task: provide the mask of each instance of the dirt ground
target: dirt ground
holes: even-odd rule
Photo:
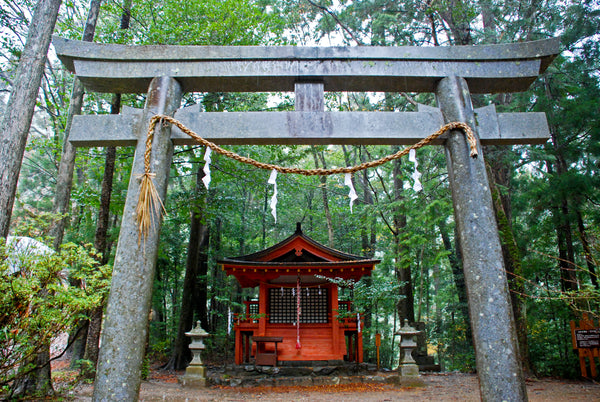
[[[210,387],[203,389],[195,389],[183,388],[177,381],[178,374],[167,375],[152,373],[150,380],[142,383],[140,401],[179,401],[183,402],[206,401],[347,401],[480,401],[477,376],[473,374],[452,373],[448,374],[426,374],[422,376],[425,386],[420,388],[401,388],[386,384],[357,384],[303,387],[262,387],[248,388]],[[526,380],[529,400],[534,402],[591,401],[600,401],[600,383],[589,381],[575,381],[555,379]],[[91,401],[92,385],[80,385],[76,388],[63,394],[66,399],[76,401]]]

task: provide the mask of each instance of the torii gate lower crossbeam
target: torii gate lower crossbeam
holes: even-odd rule
[[[142,114],[103,118],[107,123],[85,123],[84,116],[74,122],[72,134],[75,143],[86,146],[138,144],[120,233],[93,400],[138,400],[140,373],[160,222],[146,238],[145,249],[138,242],[134,209],[140,189],[136,175],[140,173],[146,124],[151,113],[173,113],[178,105],[181,88],[185,91],[281,91],[296,89],[298,111],[273,118],[282,134],[265,128],[268,138],[261,137],[253,125],[265,123],[264,118],[250,114],[206,117],[188,116],[191,121],[229,119],[235,123],[232,135],[219,134],[219,143],[245,143],[406,143],[424,134],[411,128],[407,138],[395,138],[394,129],[428,123],[430,119],[444,122],[459,121],[468,123],[488,143],[538,143],[548,134],[545,116],[501,116],[489,107],[478,110],[477,125],[471,103],[470,90],[479,93],[524,91],[558,53],[558,39],[508,45],[437,48],[313,48],[132,46],[88,44],[56,38],[54,42],[59,58],[77,74],[87,88],[103,92],[138,92],[150,82],[147,104]],[[472,160],[462,134],[450,133],[444,141],[468,296],[482,400],[525,401],[527,397],[518,351],[514,324],[489,185],[482,156]],[[425,107],[414,115],[386,116],[382,113],[337,115],[323,112],[322,94],[325,90],[346,91],[415,91],[436,93],[439,109]],[[172,141],[183,141],[175,130],[172,138],[167,127],[155,139],[153,163],[161,198],[165,196]],[[129,127],[122,136],[102,134],[111,126]],[[350,127],[360,133],[349,136],[344,127]]]

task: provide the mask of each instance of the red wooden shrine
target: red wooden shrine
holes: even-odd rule
[[[326,278],[338,278],[356,281],[366,275],[371,275],[374,266],[380,261],[341,252],[325,246],[304,235],[298,223],[296,233],[274,246],[253,254],[230,258],[219,261],[228,275],[233,275],[243,287],[259,287],[259,301],[246,301],[246,314],[237,314],[235,322],[235,364],[242,364],[250,361],[250,355],[255,356],[257,364],[269,364],[276,365],[277,361],[291,361],[342,360],[363,362],[362,319],[353,312],[350,301],[338,301],[338,286]]]

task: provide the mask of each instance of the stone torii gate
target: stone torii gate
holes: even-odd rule
[[[76,74],[88,91],[123,93],[148,93],[144,110],[129,109],[122,115],[78,116],[74,119],[70,139],[75,146],[136,145],[133,169],[123,215],[105,321],[93,400],[137,401],[159,236],[160,223],[153,225],[144,245],[139,245],[135,213],[140,184],[136,176],[143,173],[144,142],[149,119],[156,114],[171,114],[205,138],[219,144],[413,144],[449,121],[467,122],[478,135],[479,158],[471,159],[464,135],[458,131],[449,132],[438,142],[445,146],[450,184],[468,297],[482,400],[520,401],[528,399],[519,361],[515,329],[490,190],[480,145],[544,143],[549,135],[544,113],[496,113],[493,105],[473,110],[470,93],[524,92],[560,51],[558,39],[502,45],[440,47],[225,47],[203,46],[134,46],[98,44],[67,40],[55,37],[53,41],[57,54],[67,68]],[[295,91],[295,112],[202,113],[195,107],[179,109],[182,92],[250,92]],[[438,107],[420,106],[418,112],[397,113],[375,112],[324,112],[324,91],[435,92]],[[173,145],[190,144],[191,140],[177,129],[164,125],[154,136],[152,163],[157,188],[163,200],[166,192]]]

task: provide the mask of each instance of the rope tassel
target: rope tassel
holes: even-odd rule
[[[139,200],[136,209],[139,236],[138,243],[139,244],[141,237],[145,237],[149,234],[150,229],[161,216],[163,212],[166,212],[153,180],[155,173],[145,173],[141,175],[140,194]]]
[[[150,166],[150,162],[152,147],[152,142],[156,125],[164,116],[157,115],[152,117],[150,121],[147,133],[146,144],[144,156],[144,173],[138,177],[141,179],[140,188],[140,194],[136,208],[136,214],[138,229],[138,245],[142,237],[146,238],[151,228],[166,210],[154,183],[155,173],[151,173]]]

